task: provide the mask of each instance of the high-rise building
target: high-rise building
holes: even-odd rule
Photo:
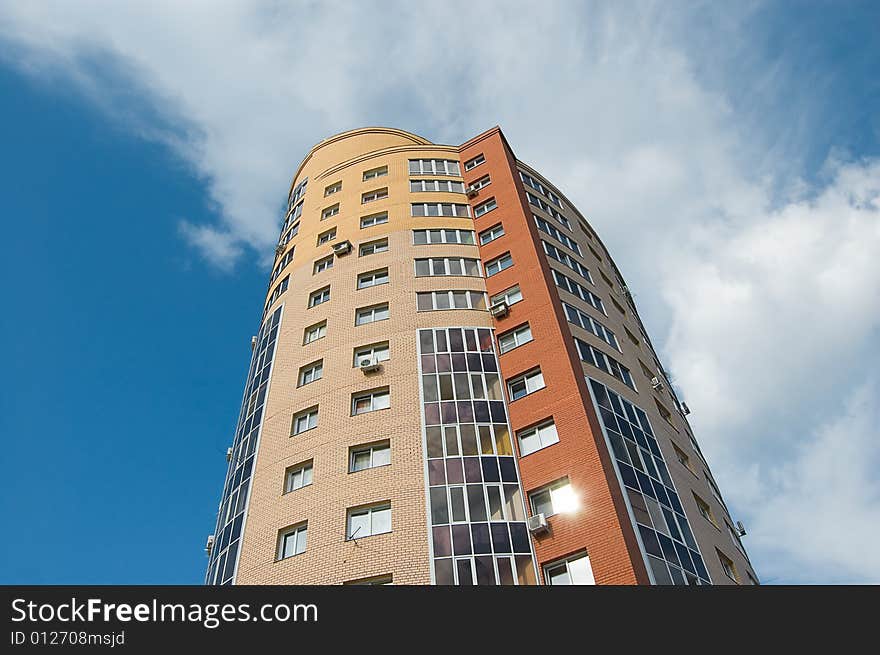
[[[758,582],[739,537],[745,532],[731,517],[687,421],[688,407],[679,401],[645,331],[624,279],[595,230],[558,188],[517,158],[498,127],[457,146],[439,145],[398,129],[364,128],[336,135],[311,148],[293,178],[232,447],[215,533],[209,540],[208,584],[745,584]]]

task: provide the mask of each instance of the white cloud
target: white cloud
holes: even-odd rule
[[[229,270],[249,249],[271,253],[290,177],[307,149],[327,135],[364,124],[392,124],[442,142],[457,143],[500,123],[519,156],[554,180],[589,218],[610,248],[635,294],[649,329],[694,411],[692,418],[724,491],[751,528],[749,545],[761,576],[808,580],[858,579],[862,544],[876,543],[877,492],[856,493],[856,485],[877,484],[869,469],[824,476],[815,462],[838,462],[857,443],[863,461],[877,460],[871,405],[869,374],[879,361],[874,339],[880,319],[880,295],[878,185],[880,165],[874,162],[831,163],[825,187],[816,187],[790,166],[810,128],[766,117],[761,99],[778,87],[779,66],[767,61],[759,78],[747,80],[706,79],[706,60],[719,72],[738,57],[755,63],[740,9],[718,7],[713,23],[661,4],[499,3],[350,3],[330,8],[311,2],[295,5],[82,2],[53,4],[15,3],[0,8],[0,42],[7,61],[37,78],[66,81],[139,134],[166,143],[202,177],[219,216],[215,225],[181,224],[181,234],[216,265]],[[804,552],[806,530],[821,530],[822,560]],[[729,91],[748,89],[752,102],[735,112]],[[808,510],[817,504],[825,524],[810,523]],[[846,504],[849,520],[834,521],[834,508]],[[824,487],[821,500],[807,492],[815,481]],[[877,579],[876,569],[864,569],[864,579]],[[478,30],[462,30],[465,15]],[[857,388],[864,401],[848,400]],[[769,512],[786,512],[777,522]]]

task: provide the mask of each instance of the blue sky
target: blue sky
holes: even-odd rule
[[[767,582],[880,582],[875,546],[880,536],[880,442],[877,438],[880,305],[880,47],[874,38],[880,15],[877,3],[656,3],[506,3],[499,14],[489,3],[415,7],[405,2],[383,14],[363,3],[330,8],[314,4],[204,4],[83,2],[70,9],[63,2],[0,5],[0,171],[4,182],[3,339],[8,370],[0,397],[0,425],[6,464],[0,504],[9,528],[0,548],[0,583],[199,583],[204,571],[203,541],[211,529],[267,274],[267,267],[290,177],[309,146],[333,133],[365,124],[396,125],[440,142],[456,143],[499,123],[520,157],[544,172],[572,198],[605,239],[626,277],[681,395],[693,409],[692,422],[735,516],[750,529],[745,542],[760,576]],[[476,38],[458,29],[466,12],[477,22],[497,16]]]

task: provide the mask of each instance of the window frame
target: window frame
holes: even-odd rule
[[[519,454],[521,458],[549,447],[559,442],[558,428],[552,417],[548,419],[524,429],[520,430],[515,433],[516,440],[519,447]],[[540,445],[536,448],[526,450],[523,445],[524,438],[535,435]],[[555,440],[548,440],[545,444],[544,435],[546,430],[551,427]]]
[[[527,322],[498,335],[497,334],[498,350],[499,354],[504,354],[535,340],[530,327],[530,324]],[[513,335],[514,339],[514,345],[510,347],[504,347],[502,343],[503,338]],[[529,339],[520,342],[519,334],[528,331]]]
[[[354,417],[379,411],[386,410],[391,408],[391,395],[389,386],[386,386],[352,393],[351,396],[350,408],[351,412],[350,416]],[[359,402],[368,398],[370,402],[370,408],[363,411],[357,411],[357,407]],[[385,398],[386,406],[375,406],[377,398]]]
[[[540,365],[515,376],[505,381],[508,393],[509,403],[512,403],[547,387]],[[522,383],[525,392],[522,395],[514,396],[513,386]],[[540,376],[541,386],[529,390],[530,382]]]
[[[318,427],[319,409],[319,405],[315,405],[293,414],[291,426],[291,437],[296,436],[317,428]],[[298,429],[299,420],[304,418],[307,418],[305,429]],[[312,416],[314,419],[314,424],[310,425]]]
[[[297,379],[297,388],[299,388],[318,381],[323,378],[323,358],[314,361],[299,368]],[[305,376],[310,373],[314,376],[315,370],[319,371],[317,377],[313,377],[309,380],[305,382]]]
[[[308,521],[304,521],[279,530],[277,547],[276,548],[276,561],[280,561],[294,557],[307,551],[308,525]],[[294,537],[294,553],[287,555],[287,541],[289,537]],[[301,533],[303,535],[302,542],[302,550],[298,550],[300,537]]]
[[[385,302],[358,308],[355,309],[355,326],[365,325],[389,319],[390,317],[390,310],[389,303]],[[369,311],[373,317],[371,320],[361,322],[360,319],[363,314]],[[384,309],[386,313],[385,318],[375,318],[376,311]]]
[[[314,468],[314,459],[310,459],[288,467],[285,469],[284,482],[284,494],[288,494],[313,484]],[[298,486],[294,486],[292,482],[294,475],[301,474],[300,478],[301,482]],[[307,470],[309,473],[308,478],[308,482],[305,481]]]
[[[391,447],[389,439],[354,446],[349,448],[349,463],[348,472],[352,474],[376,468],[380,468],[391,465]],[[355,463],[358,455],[362,455],[369,452],[369,464],[362,468],[356,468]],[[387,462],[383,463],[374,463],[376,452],[387,452]]]

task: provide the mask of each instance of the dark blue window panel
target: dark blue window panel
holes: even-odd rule
[[[699,576],[704,580],[709,581],[710,579],[708,572],[705,566],[702,558],[698,552],[691,550],[690,552],[692,560]]]
[[[669,498],[670,506],[678,513],[684,515],[684,510],[675,491],[670,488],[666,488],[667,494]]]
[[[515,553],[531,553],[530,541],[526,524],[517,522],[509,524],[513,548]]]
[[[515,461],[514,457],[498,457],[502,481],[507,482],[518,482]]]
[[[455,555],[467,555],[471,554],[471,544],[470,531],[468,525],[464,524],[465,525],[452,525],[453,547],[453,551]]]
[[[680,565],[672,540],[661,533],[658,533],[658,538],[664,557],[670,562],[677,565]]]
[[[679,541],[684,541],[681,534],[679,530],[673,513],[669,510],[665,508],[661,508],[668,527],[673,538]]]
[[[491,523],[491,533],[494,550],[497,553],[511,553],[511,544],[507,524],[505,523]]]
[[[598,403],[602,407],[610,409],[611,407],[605,387],[593,380],[590,380],[591,386]]]
[[[490,422],[489,405],[487,401],[474,401],[474,417],[477,422],[484,423]]]
[[[642,525],[638,524],[641,537],[647,553],[662,558],[663,555],[656,532],[652,529]]]
[[[501,423],[506,422],[506,416],[503,401],[490,401],[490,406],[491,416],[492,422]]]
[[[627,486],[635,490],[639,490],[638,482],[636,476],[635,470],[627,464],[619,461],[618,464],[623,482]]]
[[[490,538],[489,526],[485,523],[476,523],[471,525],[471,531],[473,548],[474,554],[488,554],[492,552]]]
[[[675,545],[679,558],[684,569],[696,575],[696,569],[692,563],[688,549],[681,544],[676,543]]]
[[[640,471],[635,471],[636,475],[638,479],[641,490],[645,494],[651,497],[656,499],[652,484],[649,477]]]

